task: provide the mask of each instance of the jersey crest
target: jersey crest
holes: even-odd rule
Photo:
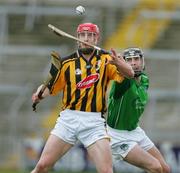
[[[120,149],[124,151],[127,151],[129,147],[129,145],[124,143],[125,144],[120,145]]]
[[[81,69],[77,68],[75,71],[76,76],[77,75],[81,75],[82,73]]]
[[[135,109],[141,111],[142,113],[144,109],[147,102],[148,101],[140,101],[142,100],[138,97],[136,98],[132,101],[132,105]]]
[[[96,74],[92,74],[88,76],[78,83],[76,84],[78,85],[76,85],[78,89],[90,88],[99,78],[99,74],[97,72]]]

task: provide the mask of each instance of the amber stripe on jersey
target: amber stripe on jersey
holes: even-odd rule
[[[123,80],[123,78],[117,71],[115,66],[110,64],[105,65],[110,58],[109,54],[103,52],[95,51],[88,62],[84,57],[79,49],[78,51],[69,56],[62,59],[62,67],[51,89],[51,94],[53,95],[57,94],[61,90],[63,90],[63,109],[67,109],[66,108],[74,110],[93,112],[102,112],[106,111],[106,94],[107,86],[110,80],[113,79],[119,82]]]
[[[80,93],[81,95],[80,90],[77,89],[73,92],[75,92],[75,98],[71,105],[70,109],[71,109],[75,110],[76,108],[76,104],[77,106],[78,101],[80,98]],[[77,69],[81,69],[80,57],[79,59],[78,57],[78,60],[77,58],[75,62],[74,60],[75,65],[75,69],[71,72],[70,73],[70,74],[75,73],[76,68]],[[74,77],[75,81],[73,83],[77,84],[77,83],[81,81],[81,75],[75,75],[75,79]],[[75,85],[74,87],[76,87]]]

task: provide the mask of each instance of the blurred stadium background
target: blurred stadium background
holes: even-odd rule
[[[59,96],[55,97],[50,97],[39,104],[37,113],[33,112],[31,106],[31,96],[34,90],[45,78],[48,72],[50,60],[49,55],[52,50],[58,51],[62,56],[68,53],[73,52],[76,48],[76,42],[63,37],[58,37],[51,32],[47,26],[50,23],[74,36],[78,24],[84,22],[93,22],[99,25],[102,37],[101,38],[100,46],[106,49],[115,48],[118,52],[129,46],[140,46],[144,51],[147,66],[146,69],[150,78],[150,100],[142,119],[142,126],[161,151],[169,164],[171,165],[173,173],[180,173],[180,0],[88,0],[90,1],[81,0],[0,0],[0,107],[0,173],[6,173],[5,169],[12,169],[13,173],[17,170],[26,171],[32,168],[36,162],[48,134],[54,124],[59,111]],[[94,171],[94,167],[89,160],[83,147],[79,144],[72,149],[63,159],[56,164],[54,170],[72,172]],[[122,162],[115,163],[115,164],[115,172],[136,173],[143,171]],[[80,4],[86,8],[86,14],[81,16],[75,15],[75,7]]]

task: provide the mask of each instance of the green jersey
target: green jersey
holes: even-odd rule
[[[140,77],[140,81],[138,82],[134,79],[125,79],[122,83],[118,83],[114,81],[112,84],[108,101],[108,114],[107,123],[110,127],[121,130],[129,130],[129,131],[134,129],[138,126],[139,120],[141,116],[144,111],[145,106],[147,103],[148,97],[147,90],[149,86],[149,81],[148,77],[144,74],[143,73]]]

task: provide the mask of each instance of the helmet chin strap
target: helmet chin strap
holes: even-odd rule
[[[84,54],[91,54],[94,50],[94,48],[79,48],[80,51]]]
[[[144,57],[142,57],[142,61],[141,70],[134,70],[135,75],[134,76],[134,77],[138,77],[142,74],[145,69]]]
[[[134,69],[134,74],[135,72],[134,77],[138,77],[142,74],[145,69],[144,62],[144,61],[143,59],[142,65],[140,69]]]
[[[134,73],[134,77],[139,77],[142,73],[142,71],[134,71],[135,75]]]

